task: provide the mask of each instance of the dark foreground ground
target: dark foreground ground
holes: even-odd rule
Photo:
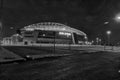
[[[120,53],[102,52],[98,52],[94,53],[90,53],[74,54],[68,56],[53,58],[48,58],[31,61],[24,62],[5,64],[1,64],[0,67],[0,80],[120,80],[120,76],[119,72],[120,66]]]

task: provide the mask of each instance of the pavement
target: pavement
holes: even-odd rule
[[[64,52],[68,50],[70,52],[66,52],[66,54],[46,54],[36,55],[38,56],[34,55],[28,56],[30,55],[26,56],[29,58],[32,57],[33,59],[37,58],[52,57],[61,56],[72,55],[68,53],[72,52],[70,53],[76,53],[76,51],[82,52],[80,53],[86,52],[90,53],[103,51],[106,52],[112,52],[116,53],[120,52],[120,47],[111,46],[107,46],[95,45],[81,45],[83,46],[79,45],[69,45],[71,46],[67,45],[62,46],[64,45],[56,45],[56,51],[60,52],[58,51],[59,49],[64,50],[61,52]],[[25,58],[19,56],[10,51],[7,50],[1,47],[0,52],[0,63],[4,62],[8,62],[20,60],[25,60]],[[37,45],[36,45],[34,46],[39,46]],[[42,45],[40,46],[44,46],[44,45]],[[50,44],[49,47],[51,47]],[[45,47],[46,46],[48,45],[45,45]],[[8,46],[7,44],[6,46]]]
[[[40,59],[31,60],[20,62],[10,63],[4,64],[0,64],[0,80],[120,80],[120,47],[115,47],[106,46],[106,47],[98,45],[86,46],[82,46],[74,45],[71,47],[63,47],[65,48],[60,47],[56,47],[56,51],[58,49],[64,50],[62,51],[70,50],[71,53],[68,55],[69,54],[59,55],[55,54],[51,54],[36,56],[31,56],[35,58],[39,58]],[[12,52],[5,49],[1,47],[0,50],[0,63],[13,62],[11,61],[20,60],[24,60],[24,58],[19,57],[21,56],[16,55]]]
[[[120,80],[120,53],[118,52],[94,52],[90,54],[91,53],[84,52],[86,53],[80,53],[80,55],[78,50],[78,54],[74,55],[74,54],[67,56],[60,57],[54,58],[47,58],[35,60],[31,60],[26,62],[15,63],[9,64],[1,64],[0,67],[0,80]]]
[[[17,55],[12,52],[5,49],[1,47],[0,50],[0,63],[7,62],[9,62],[19,60],[25,60],[23,58]]]

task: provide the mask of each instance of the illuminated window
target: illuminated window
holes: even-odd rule
[[[33,31],[35,29],[31,28],[27,28],[24,30],[29,31]]]
[[[71,33],[63,32],[59,32],[59,35],[64,35],[71,36]]]
[[[54,36],[53,31],[43,31],[45,30],[41,31],[43,30],[39,31],[38,36],[38,38],[54,38]]]
[[[56,34],[56,38],[61,39],[69,39],[67,40],[71,39],[71,35],[72,37],[71,33],[65,32],[57,32]]]

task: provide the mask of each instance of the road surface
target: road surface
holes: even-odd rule
[[[0,67],[0,80],[120,80],[120,76],[119,72],[120,66],[120,53],[108,52],[101,52],[87,53],[85,52],[80,54],[76,52],[76,53],[73,54],[68,56],[52,58],[47,58],[36,60],[24,62],[15,63],[5,64],[1,64]]]

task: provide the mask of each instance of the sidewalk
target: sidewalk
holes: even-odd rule
[[[120,52],[120,47],[112,46],[105,46],[97,45],[93,45],[89,46],[91,45],[87,46],[81,46],[77,45],[75,46],[71,46],[71,50],[75,50],[79,51],[80,50],[84,50],[90,52],[95,52],[102,51],[115,52]]]
[[[90,51],[91,53],[94,52],[104,51],[111,52],[115,52],[113,53],[118,52],[116,53],[120,52],[120,47],[117,47],[113,46],[115,47],[108,46],[104,47],[104,46],[97,45],[94,45],[90,46],[71,46],[71,47],[70,51],[74,50],[72,51],[79,51],[77,53],[81,51],[82,52],[83,51],[84,53],[84,51],[89,53]],[[0,63],[5,62],[9,62],[19,60],[25,60],[25,59],[15,54],[14,53],[7,50],[3,48],[0,48]],[[26,57],[30,58],[28,57],[39,58],[47,57],[60,56],[64,56],[72,54],[70,52],[66,52],[66,50],[70,50],[69,49],[67,46],[66,49],[64,48],[62,53],[64,54],[43,54],[42,56],[42,54],[38,56],[37,54],[36,56],[34,55],[29,56],[29,55]],[[65,53],[63,53],[64,51],[65,49]]]
[[[24,60],[24,59],[17,55],[16,55],[13,53],[3,48],[0,48],[0,63],[3,62],[9,62],[17,60]]]

